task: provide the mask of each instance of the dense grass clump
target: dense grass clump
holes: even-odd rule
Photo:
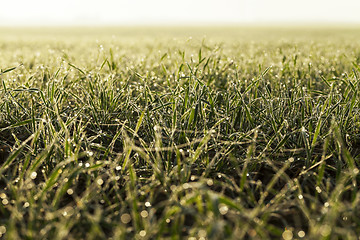
[[[360,232],[360,154],[360,93],[360,38],[357,29],[263,29],[259,28],[191,29],[115,29],[49,30],[3,29],[0,38],[0,128],[0,235],[8,239],[171,239],[266,239],[270,238],[299,239],[356,239]]]

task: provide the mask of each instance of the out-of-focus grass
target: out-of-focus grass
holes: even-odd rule
[[[318,239],[357,238],[360,230],[359,187],[359,75],[360,69],[359,32],[357,28],[250,28],[246,27],[202,28],[169,28],[23,29],[2,29],[0,35],[0,96],[0,235],[8,239],[100,239],[104,238],[123,239],[186,238],[193,239],[290,238]]]

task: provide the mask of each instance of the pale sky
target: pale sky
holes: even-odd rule
[[[66,0],[59,1],[44,0],[0,0],[0,26],[5,26],[72,25],[144,25],[199,24],[276,23],[348,23],[360,24],[360,0],[243,0],[181,0],[177,1],[167,0]]]

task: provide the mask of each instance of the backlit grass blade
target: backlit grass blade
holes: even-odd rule
[[[127,149],[126,154],[123,161],[122,169],[125,169],[129,161],[130,156],[132,151],[132,147],[131,145],[127,145]],[[134,137],[134,139],[137,134],[138,130],[139,130],[143,120],[145,113],[145,109],[141,114],[138,120],[133,134]],[[126,140],[131,140],[126,136],[124,137],[128,139]],[[132,142],[127,142],[130,143]]]
[[[0,74],[0,76],[8,72],[10,72],[16,69],[18,67],[11,67],[13,68],[9,68],[4,70],[1,69]]]
[[[25,147],[28,143],[30,141],[33,139],[34,135],[30,135],[26,140],[22,142],[20,146],[19,146],[14,150],[12,152],[3,164],[1,165],[0,170],[0,175],[1,175],[3,171],[7,169],[12,162],[20,155]]]
[[[85,72],[79,68],[74,65],[70,63],[68,63],[69,65],[70,66],[77,70],[84,75],[85,75]]]

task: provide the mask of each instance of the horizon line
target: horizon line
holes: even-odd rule
[[[86,23],[64,24],[12,24],[14,25],[6,24],[0,24],[0,28],[77,28],[82,27],[89,28],[126,27],[169,27],[211,27],[312,27],[360,27],[360,22],[347,22],[313,21],[289,21],[285,22],[281,21],[259,21],[255,22],[202,22],[170,23],[112,23],[90,24]]]

